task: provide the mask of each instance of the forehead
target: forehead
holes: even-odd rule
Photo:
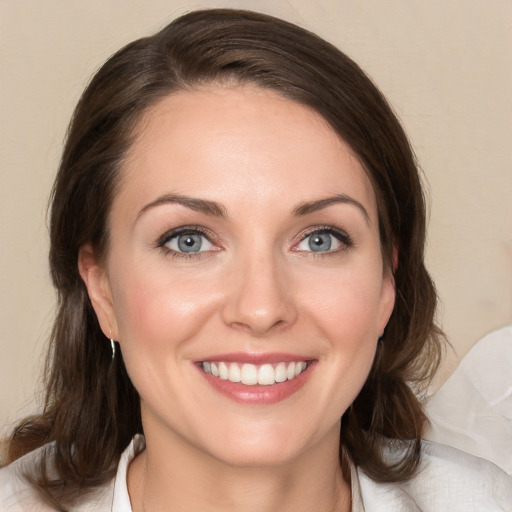
[[[221,202],[236,198],[248,205],[246,196],[260,200],[258,207],[277,199],[281,202],[314,200],[337,193],[350,193],[366,203],[371,212],[375,210],[375,197],[370,181],[355,155],[324,119],[310,108],[285,98],[274,92],[252,86],[212,87],[207,89],[176,92],[161,100],[147,111],[138,125],[134,142],[128,152],[123,169],[118,196],[128,197],[141,203],[152,201],[155,195],[170,192],[200,196]]]

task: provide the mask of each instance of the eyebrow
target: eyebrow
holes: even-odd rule
[[[145,205],[138,213],[137,218],[152,208],[166,204],[176,204],[184,206],[188,208],[205,214],[210,216],[221,217],[227,217],[226,211],[224,207],[218,203],[213,201],[191,197],[179,194],[164,194],[153,201]]]
[[[304,216],[323,209],[335,204],[348,204],[356,207],[363,215],[367,223],[370,224],[370,218],[368,213],[364,206],[358,201],[351,197],[344,194],[340,194],[315,201],[303,203],[293,210],[292,214],[295,216]]]
[[[225,207],[214,201],[187,196],[179,194],[164,194],[153,201],[145,205],[138,213],[137,218],[138,218],[150,209],[166,204],[178,204],[210,216],[227,218],[227,213]],[[368,212],[360,202],[344,194],[339,194],[334,196],[314,201],[302,203],[292,211],[292,215],[297,216],[304,216],[323,209],[335,204],[348,204],[354,206],[359,209],[368,224],[370,220]]]

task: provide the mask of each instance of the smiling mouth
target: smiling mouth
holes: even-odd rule
[[[249,386],[260,385],[265,386],[269,386],[287,381],[293,380],[306,370],[311,361],[281,362],[274,364],[269,363],[260,365],[245,363],[214,361],[201,361],[198,366],[205,372],[222,380],[227,380],[233,383],[238,383]]]

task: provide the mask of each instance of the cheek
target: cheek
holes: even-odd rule
[[[141,347],[163,348],[178,345],[183,341],[192,338],[202,325],[202,321],[214,309],[215,297],[204,293],[204,287],[193,278],[189,277],[185,279],[170,278],[165,272],[151,271],[146,268],[143,274],[138,274],[134,272],[126,279],[126,272],[121,283],[114,291],[114,302],[116,318],[119,326],[120,342],[125,346],[129,344]]]
[[[304,288],[301,293],[305,298],[305,306],[311,315],[315,318],[316,324],[325,330],[328,337],[332,342],[341,341],[345,344],[358,346],[364,338],[374,342],[379,337],[381,286],[382,278],[375,272],[366,270],[366,272],[340,273],[325,276],[321,282],[312,280],[304,283]]]
[[[310,323],[320,330],[319,337],[322,341],[322,351],[331,364],[327,365],[328,371],[326,378],[329,383],[320,392],[319,402],[332,404],[335,418],[343,413],[356,397],[365,382],[373,364],[380,326],[380,306],[382,277],[377,267],[366,266],[359,272],[344,273],[340,272],[334,273],[322,281],[322,286],[317,282],[316,287],[309,283],[307,287],[310,291],[306,304],[308,315],[313,319]]]

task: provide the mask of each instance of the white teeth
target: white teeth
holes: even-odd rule
[[[305,362],[297,362],[295,366],[295,376],[297,376],[305,370],[306,366],[307,366]]]
[[[287,380],[287,372],[286,365],[283,361],[276,366],[275,370],[275,381],[279,383],[279,382],[283,382]]]
[[[271,385],[275,383],[275,373],[273,368],[271,364],[264,364],[259,368],[258,375],[258,384],[263,385]]]
[[[249,386],[258,384],[266,386],[291,380],[301,374],[307,367],[306,361],[290,362],[281,362],[275,365],[267,363],[260,366],[247,363],[243,364],[232,362],[232,363],[204,361],[202,365],[203,370],[208,373],[223,380],[228,380],[234,383],[241,383]]]
[[[243,364],[241,371],[241,382],[246,385],[253,385],[257,384],[258,377],[258,373],[256,365],[251,364]]]
[[[228,378],[228,372],[229,374],[228,368],[226,364],[220,361],[218,369],[219,371],[219,377],[223,380],[227,380]]]
[[[289,364],[287,368],[287,379],[290,380],[295,376],[295,363],[293,362]]]
[[[235,363],[231,363],[229,367],[229,372],[228,379],[232,382],[236,383],[241,381],[241,371],[239,365]]]

